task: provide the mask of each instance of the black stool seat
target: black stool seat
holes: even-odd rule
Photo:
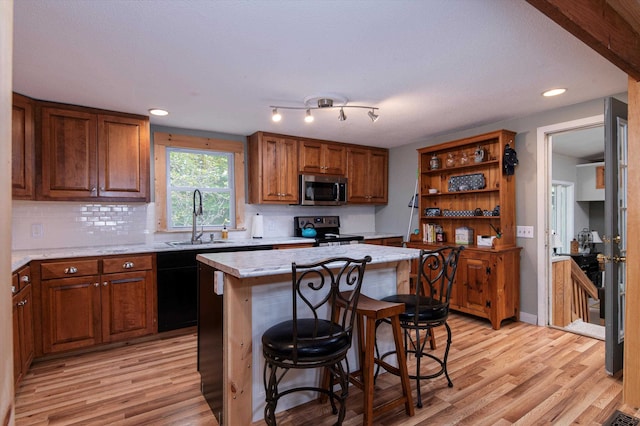
[[[396,294],[382,299],[383,301],[395,303],[404,303],[406,307],[405,311],[399,316],[401,322],[432,321],[446,320],[448,315],[448,306],[428,297],[421,296],[417,298],[412,294]]]
[[[297,342],[294,342],[294,320],[285,321],[273,326],[264,332],[262,337],[263,351],[275,357],[293,358],[293,353],[296,353],[298,363],[309,362],[317,362],[319,357],[325,362],[327,357],[340,356],[349,349],[351,342],[342,326],[327,320],[297,319]]]

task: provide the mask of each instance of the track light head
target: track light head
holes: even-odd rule
[[[339,121],[346,121],[347,117],[344,112],[343,108],[340,108],[339,117],[338,116]]]
[[[304,120],[306,123],[310,123],[314,121],[314,117],[311,114],[311,112],[309,108],[308,110],[307,108],[306,113]]]
[[[372,121],[373,122],[375,123],[378,120],[379,116],[380,115],[375,114],[375,113],[373,109],[372,110],[368,112],[368,115]]]
[[[272,111],[272,121],[277,122],[281,121],[282,117],[277,108],[274,108]]]

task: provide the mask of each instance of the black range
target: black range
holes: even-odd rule
[[[316,246],[355,244],[362,242],[365,238],[360,235],[339,234],[340,220],[339,216],[298,216],[294,218],[294,236],[303,238],[305,230],[314,229],[316,234],[314,237]]]

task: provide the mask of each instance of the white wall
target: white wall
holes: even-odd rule
[[[11,276],[10,240],[11,220],[11,145],[10,141],[12,136],[11,130],[12,98],[12,54],[13,14],[13,0],[0,0],[0,142],[0,161],[3,166],[0,167],[0,204],[2,211],[0,215],[0,233],[3,237],[0,243],[0,288],[5,289],[0,292],[0,423],[14,425],[13,403],[14,399],[13,376],[13,342],[12,313],[10,288]]]
[[[537,128],[576,119],[602,114],[604,110],[604,99],[598,99],[568,107],[550,110],[526,117],[503,121],[438,136],[391,149],[390,158],[389,205],[377,209],[375,222],[377,231],[406,233],[409,211],[407,205],[415,184],[418,157],[416,150],[423,147],[500,129],[507,129],[517,132],[515,147],[518,154],[519,164],[516,168],[516,225],[536,226],[537,220],[538,198],[536,186],[537,173],[536,166]],[[537,291],[538,279],[545,279],[537,276],[537,240],[518,238],[516,243],[523,248],[521,255],[520,288],[520,311],[532,321],[537,317]]]

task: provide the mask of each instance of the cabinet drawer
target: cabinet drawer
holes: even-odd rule
[[[90,259],[88,260],[69,260],[58,262],[49,262],[41,264],[41,279],[47,279],[60,278],[91,275],[97,275],[99,272],[98,263],[98,259]]]
[[[142,255],[140,256],[127,256],[108,258],[103,259],[103,273],[113,273],[146,270],[151,270],[153,263],[153,255]]]

